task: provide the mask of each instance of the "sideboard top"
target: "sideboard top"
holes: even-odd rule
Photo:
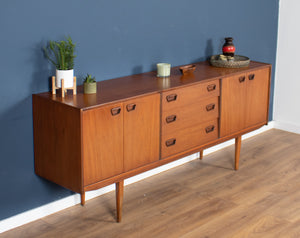
[[[71,106],[76,108],[86,110],[101,105],[122,101],[143,95],[161,92],[190,85],[201,81],[205,81],[234,75],[261,68],[270,67],[271,65],[269,64],[251,61],[249,66],[245,68],[232,69],[228,68],[219,68],[211,66],[208,61],[195,63],[196,69],[193,74],[183,75],[180,73],[179,66],[171,68],[171,76],[168,78],[160,78],[156,76],[156,71],[122,77],[103,81],[97,82],[97,94],[83,94],[83,86],[77,86],[77,95],[68,94],[62,99],[60,92],[53,96],[51,92],[40,93],[35,95],[41,97]]]

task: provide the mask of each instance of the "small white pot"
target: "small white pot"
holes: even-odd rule
[[[69,70],[57,70],[56,68],[56,87],[62,88],[61,87],[61,79],[64,79],[64,87],[67,88],[73,87],[73,83],[74,71],[73,69]]]

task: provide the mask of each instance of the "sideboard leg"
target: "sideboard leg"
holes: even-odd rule
[[[202,160],[203,158],[203,150],[200,151],[200,155],[199,159]]]
[[[121,222],[122,216],[122,212],[123,198],[124,184],[124,180],[121,181],[116,183],[116,201],[117,217],[117,222]]]
[[[239,166],[239,161],[241,146],[241,136],[239,136],[235,138],[235,170],[238,170]]]
[[[84,206],[85,204],[85,192],[81,193],[81,205]]]

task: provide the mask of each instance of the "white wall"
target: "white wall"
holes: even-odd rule
[[[275,127],[293,132],[300,133],[300,0],[280,0],[279,15],[278,41],[277,50],[277,57],[275,81],[274,113]]]

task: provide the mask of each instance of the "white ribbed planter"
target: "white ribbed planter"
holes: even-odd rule
[[[65,88],[69,88],[73,87],[73,83],[74,71],[73,69],[69,70],[56,70],[56,87],[62,88],[61,87],[61,79],[64,79],[64,86]]]

